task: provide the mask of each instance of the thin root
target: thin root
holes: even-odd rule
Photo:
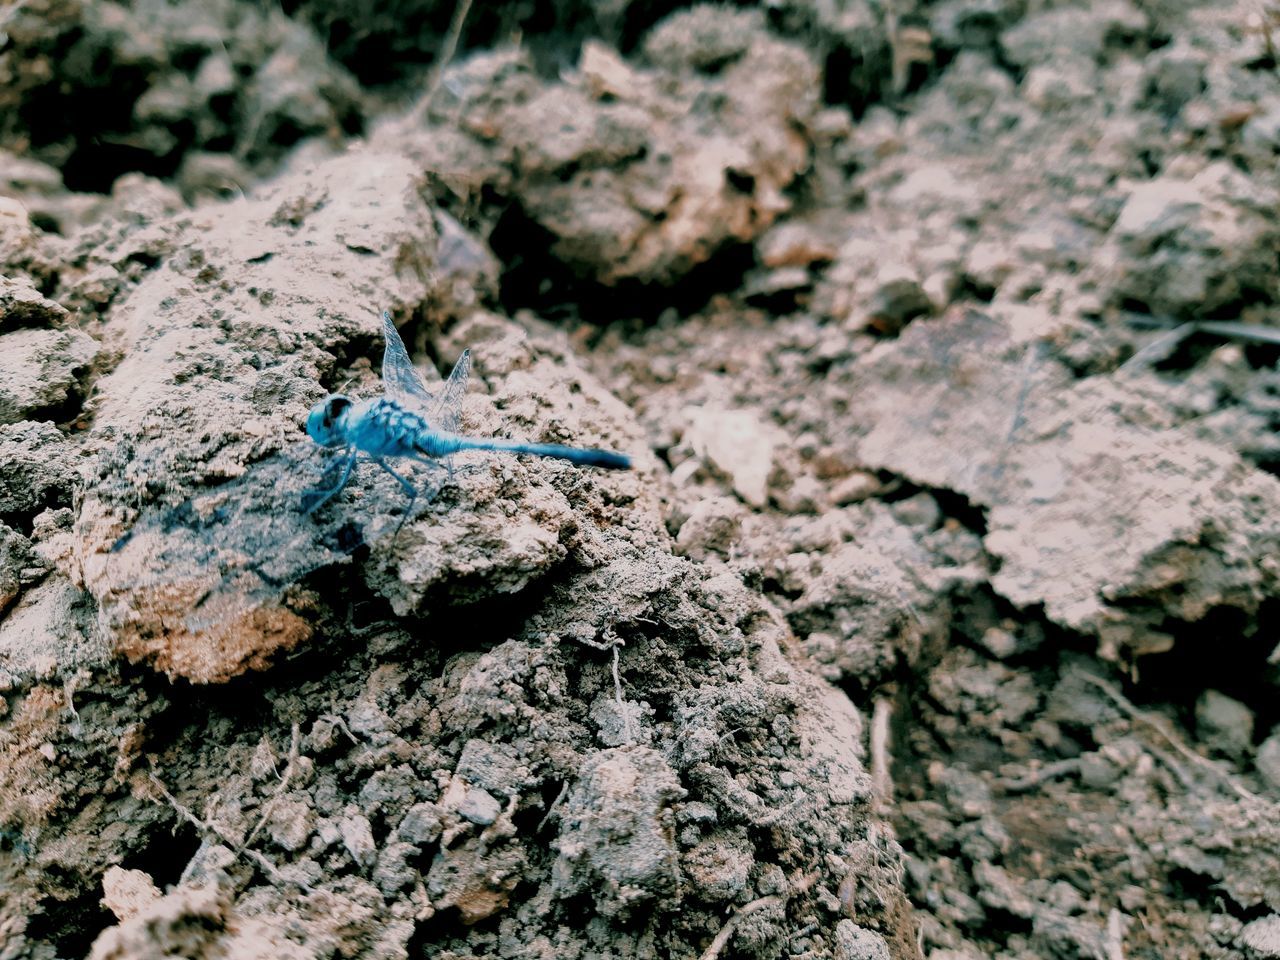
[[[1101,678],[1085,675],[1084,679],[1102,691],[1123,714],[1152,730],[1180,755],[1198,769],[1208,774],[1213,779],[1226,786],[1242,799],[1253,801],[1258,799],[1256,794],[1251,792],[1213,762],[1197,753],[1178,739],[1150,714],[1137,708],[1114,686]],[[1180,772],[1176,764],[1172,768],[1177,776]]]

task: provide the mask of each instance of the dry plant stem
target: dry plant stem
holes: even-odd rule
[[[350,740],[352,744],[358,746],[361,742],[351,731],[342,717],[335,714],[326,714],[319,717],[319,719],[327,721],[331,723],[338,729]]]
[[[570,788],[570,781],[566,780],[563,784],[557,796],[553,801],[540,821],[535,832],[540,833],[551,819],[568,793]]]
[[[443,74],[454,57],[466,19],[472,4],[472,0],[458,0],[448,32],[445,38],[426,93],[421,101],[415,108],[410,117],[411,126],[421,126],[428,112],[443,78]]]
[[[149,778],[172,808],[184,819],[203,833],[212,834],[233,851],[258,867],[276,884],[282,888],[292,884],[309,893],[313,892],[312,888],[301,880],[291,880],[283,876],[277,867],[266,856],[255,850],[249,849],[235,842],[213,824],[207,822],[198,817],[171,794],[153,772],[148,774]]]
[[[1180,741],[1149,714],[1136,708],[1119,690],[1101,678],[1086,676],[1087,681],[1100,689],[1127,717],[1150,728],[1178,753],[1198,768],[1229,788],[1240,797],[1247,800],[1258,800],[1257,796],[1239,783],[1210,760],[1200,755]],[[1174,773],[1179,775],[1179,769],[1174,765]]]
[[[612,674],[615,690],[615,700],[624,725],[624,736],[628,744],[634,743],[634,739],[630,716],[625,708],[619,670],[620,650],[623,641],[619,638],[612,649]]]
[[[701,954],[700,960],[715,960],[723,950],[733,935],[739,921],[764,907],[785,902],[779,895],[771,895],[756,899],[744,905],[728,920],[705,951]]]
[[[1009,427],[996,464],[992,472],[992,481],[999,484],[1006,470],[1009,452],[1014,447],[1018,434],[1026,423],[1026,408],[1028,398],[1034,385],[1035,374],[1047,350],[1046,345],[1042,340],[1027,345],[1022,364],[1022,373]]]
[[[1168,328],[1179,334],[1179,339],[1196,331],[1230,339],[1240,339],[1268,343],[1280,343],[1280,327],[1267,324],[1212,320],[1191,320],[1180,323],[1172,318],[1127,314],[1126,318],[1131,325],[1144,328]],[[1155,343],[1138,352],[1143,355]],[[1131,365],[1138,355],[1134,356],[1124,366]]]
[[[1194,331],[1194,324],[1185,323],[1163,334],[1139,350],[1115,371],[1119,374],[1145,368],[1150,360],[1163,358],[1177,345]]]
[[[617,707],[623,722],[625,740],[629,744],[634,743],[634,738],[630,715],[626,712],[620,673],[620,650],[626,642],[610,627],[603,632],[604,640],[596,641],[581,637],[574,638],[579,642],[593,649],[612,652],[612,665],[611,669]]]

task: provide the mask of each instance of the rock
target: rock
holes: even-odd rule
[[[344,846],[355,862],[362,867],[372,866],[377,861],[377,851],[374,843],[371,826],[368,818],[358,813],[347,813],[339,822],[340,835]]]
[[[787,439],[781,430],[763,421],[753,411],[704,408],[693,412],[685,438],[693,449],[711,468],[729,479],[734,491],[750,506],[760,509],[767,505],[769,481],[775,466],[775,457]]]
[[[836,926],[835,957],[839,960],[890,960],[891,954],[887,943],[881,935],[873,931],[857,926],[851,919],[841,919]]]
[[[502,809],[498,801],[490,793],[480,788],[472,787],[467,789],[463,798],[457,809],[458,815],[469,822],[482,826],[488,826],[496,821]]]
[[[121,921],[128,920],[161,898],[161,894],[150,875],[140,870],[127,870],[117,866],[111,866],[104,875],[102,882],[104,892],[102,903],[108,909]]]
[[[1197,701],[1195,709],[1197,733],[1203,742],[1217,752],[1238,761],[1252,748],[1254,713],[1244,704],[1215,690],[1210,689],[1203,692]]]
[[[1259,745],[1255,759],[1255,764],[1259,774],[1269,787],[1280,792],[1280,731],[1275,731]]]

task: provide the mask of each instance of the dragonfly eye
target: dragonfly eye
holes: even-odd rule
[[[335,424],[339,418],[346,410],[352,406],[352,402],[348,397],[341,395],[332,395],[324,403],[324,410],[326,423],[330,425]]]
[[[307,422],[307,432],[315,442],[325,446],[337,445],[344,442],[338,428],[339,421],[343,415],[352,405],[352,401],[343,395],[333,395],[313,406],[309,414]]]

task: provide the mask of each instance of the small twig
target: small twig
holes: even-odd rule
[[[807,806],[809,802],[809,796],[802,794],[782,807],[771,809],[756,818],[752,821],[753,826],[760,827],[768,827],[778,822],[787,816]]]
[[[1152,358],[1162,359],[1188,336],[1195,332],[1194,324],[1184,323],[1168,331],[1143,347],[1115,370],[1117,374],[1127,373],[1145,367]]]
[[[804,894],[812,887],[818,876],[816,872],[801,877],[792,883],[790,888],[786,893],[763,896],[742,906],[729,918],[708,947],[700,956],[699,960],[715,960],[728,944],[738,924],[748,916],[768,906],[784,905],[793,897]]]
[[[1118,910],[1113,908],[1108,915],[1106,933],[1104,942],[1108,960],[1125,960],[1123,940],[1128,918]]]
[[[1022,373],[1008,428],[996,462],[991,472],[992,483],[998,485],[1005,471],[1009,454],[1015,443],[1018,434],[1026,422],[1026,410],[1027,402],[1034,384],[1035,373],[1043,358],[1047,348],[1044,341],[1037,341],[1028,345],[1024,354],[1022,365]]]
[[[1125,318],[1131,326],[1147,328],[1167,328],[1176,332],[1185,330],[1187,334],[1199,332],[1231,339],[1241,339],[1269,343],[1280,343],[1280,327],[1264,324],[1247,323],[1236,321],[1202,320],[1192,320],[1179,323],[1175,318],[1151,316],[1129,313]],[[1134,362],[1132,357],[1126,364]]]
[[[623,727],[625,740],[629,744],[634,743],[630,714],[624,702],[619,670],[620,650],[624,643],[619,637],[613,648],[612,673],[615,690],[615,698],[618,710],[623,720]]]
[[[1244,323],[1236,321],[1203,321],[1197,323],[1196,327],[1199,331],[1227,338],[1252,340],[1258,342],[1280,344],[1280,328],[1258,324]]]
[[[620,676],[620,649],[625,646],[625,641],[615,632],[614,627],[605,627],[602,633],[603,639],[599,641],[576,635],[573,639],[592,649],[612,652],[612,665],[611,669],[617,708],[622,719],[625,741],[629,744],[634,742],[634,737],[630,714],[625,704]]]
[[[342,717],[336,714],[326,714],[321,716],[317,719],[326,720],[331,723],[348,737],[352,744],[358,746],[361,742],[350,730],[345,721]]]
[[[869,743],[871,774],[876,794],[881,803],[888,804],[893,800],[893,787],[890,758],[892,703],[889,697],[878,697],[874,700]]]
[[[246,845],[251,844],[259,832],[265,825],[276,803],[286,790],[294,773],[296,763],[300,754],[300,724],[295,721],[292,726],[291,737],[291,743],[285,771],[272,795],[264,805],[262,813],[257,823],[250,832],[245,841]]]
[[[761,897],[746,904],[737,910],[728,920],[698,960],[715,960],[724,949],[733,935],[738,924],[753,913],[768,906],[779,905],[785,903],[784,898],[778,894]]]
[[[1083,758],[1075,757],[1048,763],[1030,772],[1021,778],[1000,780],[996,783],[1007,793],[1019,793],[1028,791],[1049,780],[1072,773],[1078,772],[1082,766]]]
[[[546,812],[536,828],[535,833],[540,833],[551,819],[568,793],[570,788],[570,780],[565,780],[559,793],[548,808]]]
[[[1132,720],[1141,723],[1154,731],[1172,748],[1195,766],[1227,786],[1240,797],[1247,800],[1256,800],[1257,796],[1239,783],[1216,764],[1196,752],[1184,744],[1172,733],[1167,730],[1149,714],[1138,709],[1111,684],[1100,678],[1084,674],[1084,679],[1102,691],[1118,709]]]
[[[1152,744],[1145,744],[1144,749],[1168,769],[1172,773],[1184,790],[1192,794],[1199,792],[1203,785],[1197,781],[1185,767],[1181,764],[1168,752]]]

